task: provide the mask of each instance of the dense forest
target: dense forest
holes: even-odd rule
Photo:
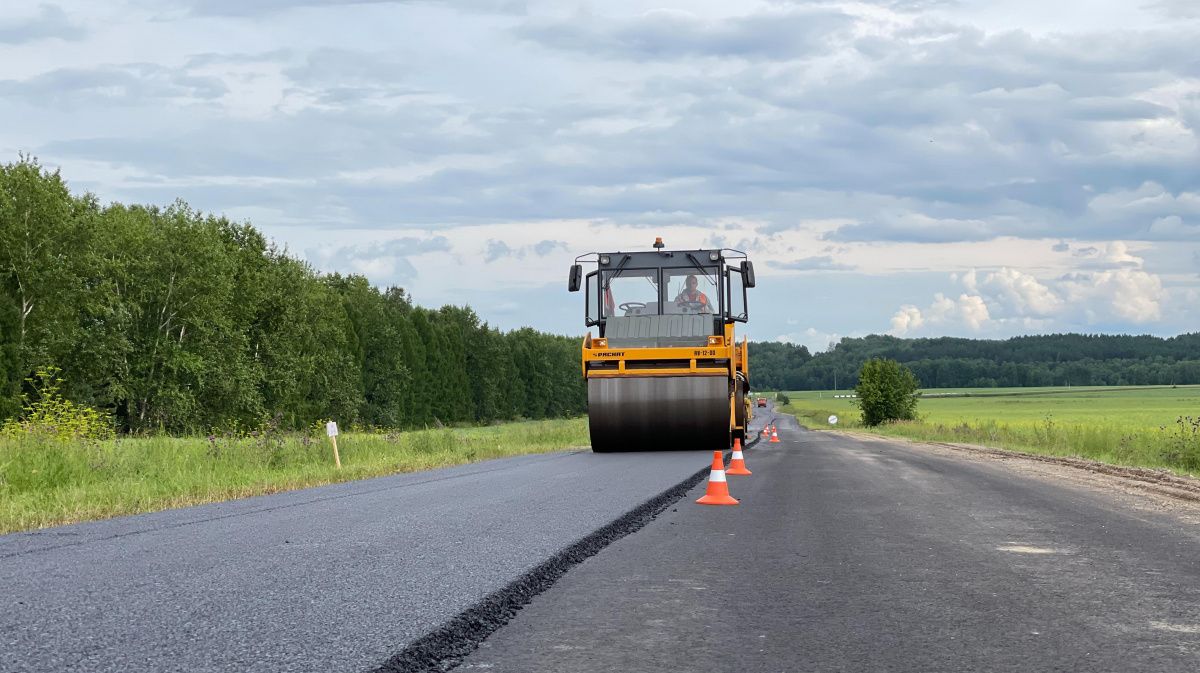
[[[249,225],[197,213],[181,202],[166,208],[99,204],[93,195],[72,195],[60,175],[27,158],[0,167],[0,420],[19,412],[24,381],[36,371],[57,367],[66,398],[109,412],[121,430],[191,432],[232,425],[253,426],[273,417],[286,427],[303,427],[326,417],[357,424],[399,428],[520,418],[543,418],[583,413],[587,396],[579,373],[579,339],[524,329],[503,333],[482,322],[469,308],[449,306],[434,311],[417,306],[401,288],[377,290],[363,276],[324,275],[282,252]]]
[[[850,389],[857,384],[857,372],[864,361],[877,357],[890,358],[909,366],[925,388],[1096,385],[1167,385],[1200,383],[1200,332],[1168,338],[1149,336],[1062,334],[1017,337],[1005,340],[981,340],[949,337],[908,339],[877,335],[843,339],[830,350],[813,356],[805,347],[780,343],[752,343],[750,347],[751,380],[759,389],[804,390],[834,389]]]

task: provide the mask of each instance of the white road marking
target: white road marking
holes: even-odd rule
[[[1200,634],[1200,625],[1176,624],[1158,621],[1150,621],[1151,628],[1179,633]]]
[[[1015,553],[1032,554],[1053,554],[1062,553],[1058,550],[1049,548],[1037,547],[1025,545],[1011,544],[1013,545],[1004,545],[996,548],[999,551],[1003,551]]]

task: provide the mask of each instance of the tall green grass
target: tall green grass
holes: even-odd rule
[[[0,533],[217,501],[402,472],[416,471],[512,455],[555,451],[589,444],[586,418],[513,423],[484,427],[434,429],[408,432],[344,433],[338,438],[343,469],[334,469],[331,445],[323,435],[263,431],[247,434],[181,438],[164,437],[122,438],[95,441],[67,440],[34,434],[0,439]]]
[[[1175,388],[1093,388],[1029,390],[1012,388],[1008,396],[1005,390],[959,391],[960,397],[923,397],[918,407],[919,421],[891,423],[866,429],[873,433],[925,441],[969,443],[1046,455],[1080,457],[1121,465],[1168,469],[1185,474],[1200,475],[1200,389],[1190,386]],[[790,403],[782,409],[793,414],[810,428],[829,428],[828,416],[839,415],[839,429],[864,430],[851,400],[832,398],[828,392],[790,393]]]

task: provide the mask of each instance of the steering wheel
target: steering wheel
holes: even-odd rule
[[[629,312],[633,309],[642,309],[646,308],[647,304],[643,302],[624,302],[620,304],[619,303],[618,308],[624,311]]]
[[[684,312],[690,311],[698,313],[703,312],[707,305],[703,302],[682,300],[684,301],[676,301],[677,306],[686,311]]]

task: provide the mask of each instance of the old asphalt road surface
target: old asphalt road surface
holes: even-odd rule
[[[376,668],[432,630],[579,540],[706,468],[712,456],[704,452],[599,455],[580,451],[522,457],[27,533],[0,536],[0,672],[60,671],[136,673],[146,671],[361,671]]]
[[[896,443],[866,442],[802,430],[790,418],[779,422],[782,444],[760,444],[746,454],[751,477],[729,477],[739,507],[705,507],[692,504],[702,486],[654,521],[578,565],[481,645],[458,669],[495,672],[734,671],[740,673],[810,671],[1200,671],[1200,536],[1196,525],[1181,515],[1138,507],[1107,492],[1025,475],[999,462],[963,460]]]

